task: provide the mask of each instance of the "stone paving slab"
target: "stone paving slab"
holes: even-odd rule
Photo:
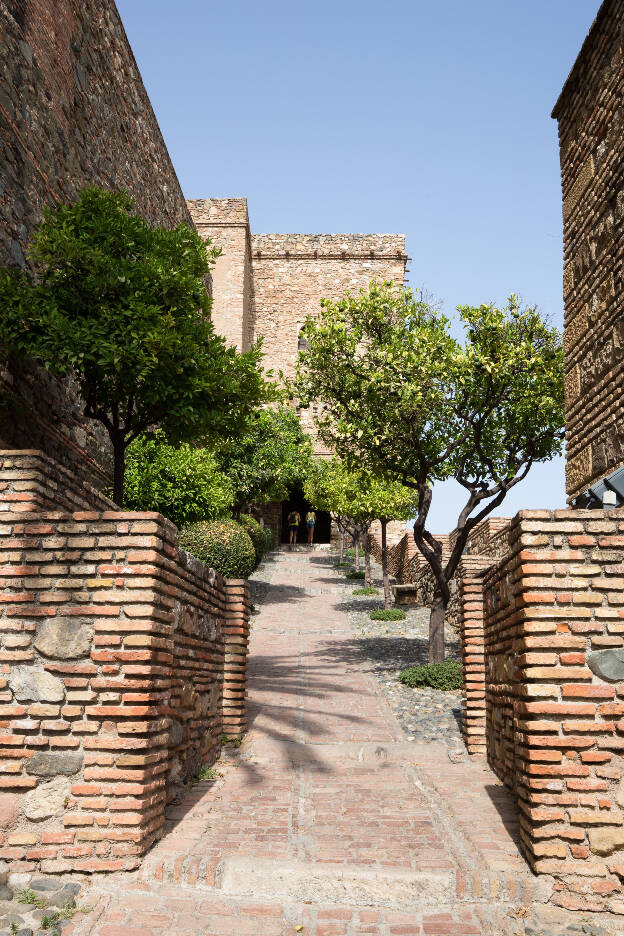
[[[208,936],[360,936],[514,936],[531,932],[552,936],[571,922],[571,916],[540,918],[549,882],[531,875],[516,847],[517,819],[506,791],[482,762],[453,763],[446,743],[418,744],[408,741],[373,673],[367,670],[344,607],[344,587],[330,556],[302,551],[281,553],[271,561],[268,579],[255,598],[261,608],[254,619],[251,641],[250,733],[240,748],[225,747],[216,779],[202,781],[169,811],[165,835],[135,875],[116,875],[96,883],[93,912],[67,929],[77,936],[146,936],[163,932]],[[416,892],[423,885],[422,900]]]

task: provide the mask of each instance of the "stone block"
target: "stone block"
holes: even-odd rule
[[[80,658],[88,656],[91,647],[92,633],[90,626],[75,618],[58,618],[44,622],[40,627],[34,643],[35,647],[44,657],[63,660]]]
[[[43,752],[38,752],[26,763],[26,772],[34,776],[45,777],[54,777],[60,775],[70,776],[76,774],[82,767],[84,758],[82,754],[64,751],[59,753]]]
[[[21,702],[28,701],[43,703],[53,703],[62,702],[65,697],[65,687],[62,681],[48,672],[30,667],[14,667],[8,679],[9,685],[16,699]]]

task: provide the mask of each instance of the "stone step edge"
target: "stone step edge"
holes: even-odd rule
[[[536,886],[536,880],[530,875],[524,879],[513,872],[480,872],[472,874],[459,869],[447,872],[454,882],[447,899],[450,904],[489,904],[496,903],[506,907],[519,903],[523,905],[546,902],[547,896],[539,892],[543,889]],[[162,859],[145,861],[139,875],[141,880],[194,888],[218,896],[247,899],[249,895],[229,893],[217,885],[217,878],[222,877],[224,863],[233,859],[216,859],[182,853]],[[363,866],[365,871],[377,874],[380,869]],[[257,865],[259,858],[243,859]],[[417,872],[402,872],[406,874],[417,874]],[[430,902],[422,901],[423,907]],[[337,865],[343,870],[345,865]]]

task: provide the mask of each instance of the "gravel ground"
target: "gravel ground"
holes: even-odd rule
[[[398,677],[403,669],[428,662],[428,634],[429,612],[426,608],[405,608],[408,617],[401,621],[372,621],[369,616],[371,610],[383,607],[383,597],[355,597],[351,582],[346,587],[351,594],[347,600],[349,619],[369,668],[377,677],[385,697],[410,741],[422,742],[442,741],[451,748],[459,751],[464,749],[460,733],[461,691],[443,691],[430,688],[410,688],[400,683]],[[454,632],[446,635],[448,657],[459,659],[459,645]],[[381,575],[379,567],[373,564],[373,581],[381,588]]]

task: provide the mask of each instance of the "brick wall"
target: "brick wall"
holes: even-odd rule
[[[158,514],[84,510],[70,513],[41,510],[0,512],[0,576],[4,583],[0,613],[0,810],[5,820],[0,838],[0,858],[11,860],[13,870],[90,871],[133,868],[162,830],[165,805],[202,764],[210,764],[219,756],[221,734],[235,735],[244,730],[249,602],[246,582],[228,582],[177,547],[177,529]]]
[[[563,202],[567,442],[567,491],[571,498],[592,484],[624,463],[624,358],[622,351],[624,344],[622,261],[624,254],[624,61],[622,47],[624,39],[624,0],[605,0],[553,112],[559,128]]]
[[[534,871],[555,875],[554,902],[573,909],[624,911],[624,811],[622,715],[624,704],[624,509],[610,511],[524,511],[511,523],[509,555],[485,573],[483,591],[485,599],[485,645],[488,755],[491,766],[516,796],[521,814],[522,848]]]
[[[67,510],[86,509],[107,510],[116,509],[113,502],[90,484],[58,464],[42,452],[35,450],[0,450],[0,511],[29,512],[40,510]]]
[[[486,684],[483,599],[483,576],[491,566],[491,560],[487,557],[464,556],[460,561],[457,573],[457,600],[452,602],[447,612],[451,624],[459,629],[461,644],[463,691],[462,714],[462,736],[470,755],[486,755]]]
[[[137,210],[152,222],[170,225],[190,219],[180,187],[113,0],[14,0],[0,4],[2,91],[0,98],[0,165],[3,184],[0,196],[0,265],[25,265],[25,249],[40,219],[44,205],[70,201],[87,184],[126,189],[137,199]],[[42,448],[55,460],[101,484],[106,482],[108,466],[108,440],[93,421],[82,419],[80,404],[70,382],[59,383],[44,372],[28,365],[0,366],[0,444],[5,448]]]

